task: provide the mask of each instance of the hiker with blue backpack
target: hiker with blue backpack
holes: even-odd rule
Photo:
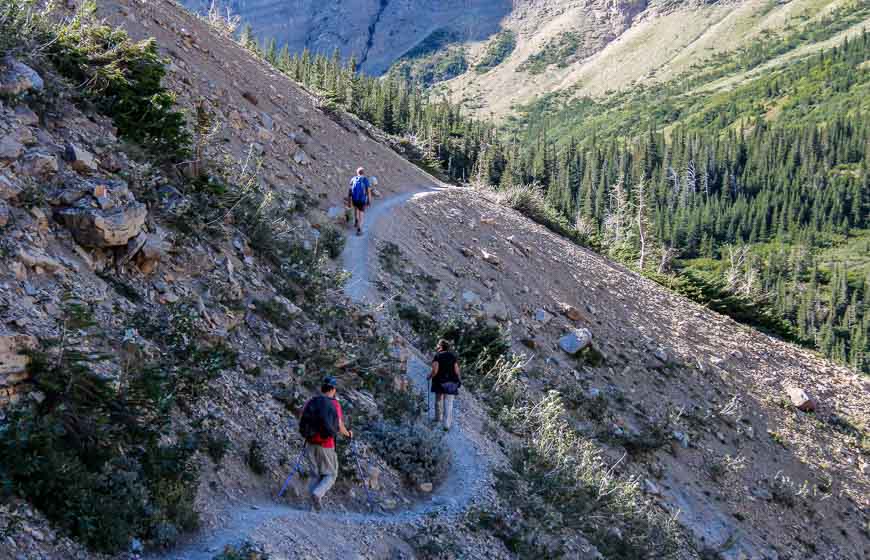
[[[341,406],[336,397],[337,389],[337,380],[330,375],[323,379],[320,390],[321,394],[309,400],[303,407],[299,423],[299,430],[306,443],[305,453],[313,479],[309,489],[312,506],[315,511],[320,511],[323,498],[336,482],[338,474],[338,458],[335,448],[335,439],[338,434],[349,439],[353,439],[353,432],[346,429]]]
[[[348,202],[354,209],[354,223],[357,231],[357,235],[362,235],[363,220],[365,211],[370,204],[371,185],[369,180],[365,173],[364,168],[360,167],[357,171],[357,175],[351,179],[348,195]]]

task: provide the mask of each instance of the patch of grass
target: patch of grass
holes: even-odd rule
[[[232,447],[232,443],[226,432],[219,430],[209,430],[200,435],[201,448],[211,457],[216,466],[220,466],[227,453]]]
[[[254,304],[256,311],[265,319],[274,325],[285,330],[289,330],[293,325],[292,317],[288,315],[287,309],[273,298],[266,300],[256,300]]]
[[[585,237],[574,227],[563,214],[547,201],[540,186],[536,185],[514,185],[495,191],[493,195],[496,202],[513,209],[557,234],[562,236],[582,246],[588,246],[592,245],[592,240]]]
[[[408,323],[411,327],[423,340],[423,344],[428,347],[432,347],[437,341],[441,324],[430,315],[413,305],[405,304],[396,304],[396,310],[397,316]]]

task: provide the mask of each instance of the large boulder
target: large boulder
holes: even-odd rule
[[[43,80],[38,73],[31,68],[7,55],[0,64],[0,95],[7,96],[16,96],[32,91],[39,92],[44,89],[44,84]]]
[[[495,300],[484,305],[484,313],[488,318],[492,318],[503,322],[508,320],[510,316],[508,308],[502,300]]]
[[[560,348],[565,352],[571,355],[576,355],[577,353],[590,346],[592,342],[592,334],[588,329],[582,328],[574,329],[567,334],[560,338],[559,343]]]
[[[57,219],[69,229],[78,243],[84,246],[97,248],[124,246],[141,232],[147,217],[147,208],[136,200],[122,181],[112,181],[95,185],[84,196],[78,197],[82,192],[80,186],[71,188],[75,192],[64,200],[75,200],[73,205],[57,209],[55,213]]]

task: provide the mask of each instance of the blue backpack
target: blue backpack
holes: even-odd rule
[[[367,177],[363,176],[357,176],[352,179],[351,198],[354,204],[366,204],[368,201],[367,190],[369,186]]]

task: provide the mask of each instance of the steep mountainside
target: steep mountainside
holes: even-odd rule
[[[701,307],[511,210],[493,191],[447,187],[396,154],[394,140],[316,95],[171,0],[110,0],[39,19],[30,0],[9,0],[0,11],[0,559],[91,560],[465,559],[688,560],[866,560],[870,542],[870,384],[865,377]],[[340,478],[316,512],[305,491],[311,478],[296,417],[325,374],[335,375],[353,442],[339,437]],[[452,430],[431,423],[427,375],[434,341],[443,336],[456,346],[464,377]],[[380,179],[362,236],[352,236],[342,205],[348,177],[360,163]],[[332,80],[354,79],[332,68]]]
[[[392,67],[399,73],[428,85],[443,82],[454,99],[483,114],[507,115],[515,105],[527,103],[542,94],[569,89],[574,95],[600,95],[641,82],[666,80],[710,59],[713,55],[731,50],[790,26],[825,26],[822,18],[838,6],[855,3],[851,0],[793,0],[788,2],[737,0],[718,2],[654,0],[515,0],[451,0],[447,2],[380,0],[331,1],[314,4],[306,0],[237,0],[225,4],[253,27],[254,34],[264,42],[274,38],[279,46],[287,44],[292,54],[307,49],[330,55],[336,48],[344,59],[354,58],[364,73],[379,75]],[[186,0],[190,9],[205,10],[210,3],[205,0]],[[866,18],[852,26],[852,33],[866,23]]]
[[[396,59],[422,42],[426,37],[440,29],[449,29],[459,40],[481,41],[498,30],[499,22],[510,11],[510,0],[335,0],[318,1],[310,0],[234,0],[222,3],[253,27],[255,35],[265,40],[273,38],[281,45],[286,43],[292,52],[300,52],[306,48],[314,52],[330,54],[337,49],[345,60],[355,56],[361,70],[371,74],[382,74]],[[184,4],[189,8],[201,11],[211,6],[210,0],[184,0]]]

